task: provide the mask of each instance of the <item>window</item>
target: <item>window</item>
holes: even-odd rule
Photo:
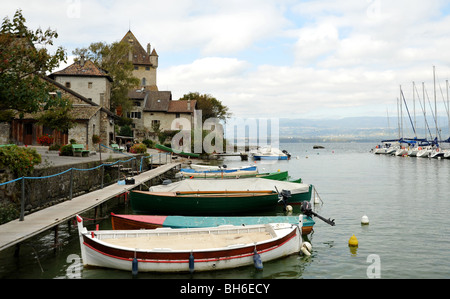
[[[180,113],[176,113],[175,116],[175,118],[180,118]]]
[[[142,104],[138,101],[135,101],[134,104],[134,106],[140,107],[141,105]]]
[[[127,115],[128,118],[135,119],[141,119],[141,112],[128,112]]]
[[[69,82],[65,82],[65,87],[67,88],[71,88],[71,83]]]
[[[88,82],[88,89],[92,89],[93,82],[92,84],[92,82]]]
[[[147,66],[145,69],[147,70],[145,71],[149,71],[150,69],[151,68]]]
[[[152,127],[159,126],[160,122],[160,120],[152,120]]]
[[[145,86],[146,84],[146,78],[142,78],[142,84],[140,85]]]
[[[138,70],[139,68],[140,67],[136,66],[135,65],[134,70]]]

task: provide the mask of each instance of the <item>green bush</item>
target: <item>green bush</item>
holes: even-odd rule
[[[13,220],[19,218],[20,214],[20,212],[19,208],[15,205],[11,203],[7,203],[9,204],[4,204],[0,206],[0,224],[3,224]]]
[[[72,145],[70,144],[66,145],[65,145],[60,148],[60,156],[73,156],[73,154]]]
[[[16,177],[20,177],[28,175],[34,170],[34,166],[41,163],[41,155],[37,153],[35,149],[29,148],[19,147],[15,145],[11,146],[0,147],[0,168],[9,168]]]

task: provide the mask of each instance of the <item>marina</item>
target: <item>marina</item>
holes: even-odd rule
[[[446,160],[406,158],[370,154],[372,143],[331,143],[319,151],[311,150],[311,144],[283,144],[297,159],[274,162],[258,162],[257,166],[262,171],[272,172],[281,168],[294,177],[301,177],[304,181],[313,182],[319,191],[324,204],[315,205],[314,210],[321,215],[334,218],[337,225],[331,226],[315,218],[314,229],[307,238],[312,246],[311,257],[306,257],[295,254],[285,258],[264,264],[264,271],[258,272],[253,266],[205,273],[193,273],[194,277],[200,279],[245,279],[258,278],[281,279],[314,278],[371,278],[375,275],[370,270],[379,261],[379,278],[391,279],[400,278],[447,278],[450,271],[448,248],[450,244],[448,239],[450,223],[446,213],[450,207],[445,195],[450,193],[450,187],[447,183],[450,176],[450,164]],[[77,260],[66,261],[70,255],[81,257],[78,233],[76,229],[69,232],[62,223],[58,240],[66,245],[55,251],[47,245],[54,242],[52,231],[33,239],[33,248],[25,242],[21,249],[20,264],[11,259],[14,247],[0,252],[1,277],[20,278],[68,278]],[[127,271],[116,272],[100,268],[79,268],[79,278],[130,278],[131,273]],[[191,274],[165,274],[139,273],[139,278],[170,279],[187,279]],[[111,229],[111,218],[107,217],[99,222],[86,221],[86,227],[90,230],[95,230],[98,224],[101,231]],[[116,214],[134,214],[129,202],[109,208]],[[279,207],[271,212],[249,213],[253,216],[285,216],[283,209]],[[353,234],[359,242],[358,248],[349,248],[348,241]],[[242,164],[238,156],[225,161],[230,167]],[[364,214],[370,220],[368,225],[361,225],[361,219]],[[300,209],[294,206],[292,216],[300,215]]]

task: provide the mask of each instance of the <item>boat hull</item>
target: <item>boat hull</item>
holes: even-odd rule
[[[256,191],[271,190],[275,192],[280,192],[283,190],[289,190],[291,193],[291,197],[287,199],[287,204],[292,205],[299,205],[304,201],[311,201],[313,185],[295,182],[274,180],[263,178],[245,178],[237,179],[217,180],[199,179],[189,180],[184,180],[166,185],[151,186],[149,191],[154,192],[159,192],[195,191],[197,190],[208,191],[227,190],[232,192],[246,190],[247,192]],[[279,204],[284,205],[281,201]],[[168,213],[172,215],[174,213]]]
[[[118,215],[111,213],[111,221],[113,230],[129,230],[150,229],[163,228],[163,227],[176,229],[183,228],[197,228],[214,227],[222,225],[250,225],[272,223],[287,223],[294,224],[298,223],[298,216],[263,216],[227,217],[196,217],[174,216],[144,215]],[[303,214],[302,235],[307,235],[311,233],[315,222],[313,219]]]
[[[156,144],[155,147],[157,149],[164,152],[167,152],[175,154],[181,156],[193,158],[199,158],[200,156],[199,154],[182,152],[178,152],[173,150],[173,149],[160,144]]]
[[[165,229],[130,231],[88,231],[83,227],[82,222],[77,215],[83,266],[93,266],[110,268],[127,271],[133,271],[133,260],[139,272],[186,272],[209,271],[235,268],[254,264],[254,251],[258,253],[263,263],[299,252],[302,244],[302,239],[298,229],[302,225],[278,224],[262,225],[243,227],[224,227],[201,229]],[[260,232],[270,233],[270,237],[256,242],[239,243],[242,239],[232,241],[228,240],[229,245],[222,245],[215,247],[213,243],[215,236],[228,234],[234,236],[255,234]],[[145,246],[136,247],[137,238],[154,238],[153,240],[172,237],[178,242],[172,241],[173,248],[153,248],[155,243],[149,243]],[[193,244],[196,239],[203,238],[210,245],[205,248],[197,248],[203,243],[199,242]],[[190,242],[180,242],[179,239],[191,238]],[[130,243],[122,243],[123,238],[129,239]],[[133,244],[128,246],[122,244]]]
[[[288,156],[286,155],[254,155],[253,158],[255,160],[288,160]]]
[[[150,214],[177,215],[231,215],[259,211],[272,210],[278,205],[278,195],[276,192],[262,193],[256,191],[251,193],[236,193],[228,192],[228,194],[223,193],[213,194],[194,194],[179,196],[181,195],[167,195],[168,192],[156,192],[130,191],[131,208],[138,213]]]
[[[186,178],[215,178],[230,177],[237,178],[235,177],[255,176],[259,173],[256,166],[251,166],[249,167],[238,168],[232,169],[210,170],[197,170],[185,168],[180,170],[180,173]]]

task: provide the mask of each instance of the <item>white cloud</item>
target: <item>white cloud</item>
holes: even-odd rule
[[[235,115],[310,117],[324,116],[337,117],[349,115],[385,115],[387,106],[396,107],[399,85],[404,86],[406,97],[411,94],[411,82],[426,82],[431,88],[432,66],[436,64],[441,83],[450,76],[450,18],[447,13],[448,5],[445,0],[420,1],[352,0],[341,1],[323,0],[318,1],[274,0],[223,1],[219,0],[115,1],[58,0],[18,1],[1,4],[5,15],[11,17],[20,6],[30,28],[42,27],[56,29],[60,35],[55,43],[66,48],[70,56],[74,47],[84,47],[95,41],[113,42],[122,39],[129,27],[144,46],[148,43],[155,47],[160,57],[158,84],[160,90],[171,90],[176,99],[191,91],[211,94],[228,106]]]

